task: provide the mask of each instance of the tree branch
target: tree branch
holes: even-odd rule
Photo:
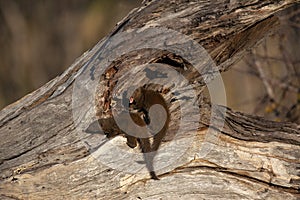
[[[252,47],[276,28],[278,21],[274,14],[280,10],[299,1],[294,0],[274,1],[269,0],[261,1],[212,1],[159,0],[147,2],[124,18],[111,33],[78,59],[61,75],[52,80],[39,89],[0,111],[0,131],[1,135],[0,148],[0,195],[2,199],[90,199],[163,198],[200,199],[210,197],[214,199],[295,199],[299,198],[300,179],[299,150],[299,126],[289,123],[278,123],[267,121],[257,117],[227,110],[224,129],[219,131],[213,127],[208,129],[210,116],[214,116],[217,121],[225,118],[218,111],[219,107],[212,114],[210,104],[202,100],[200,127],[196,134],[187,131],[185,135],[176,139],[176,144],[186,145],[187,149],[175,163],[158,171],[159,181],[150,180],[147,173],[133,174],[104,165],[96,156],[89,151],[90,146],[101,145],[100,152],[109,153],[127,147],[123,138],[117,137],[109,142],[100,134],[89,134],[79,131],[76,121],[84,121],[92,117],[91,113],[80,113],[86,117],[78,119],[72,113],[73,91],[80,76],[87,71],[92,81],[93,73],[101,68],[97,62],[108,57],[101,57],[114,36],[135,29],[146,30],[152,27],[162,27],[175,30],[192,38],[206,50],[221,72],[226,71]],[[153,63],[167,64],[191,80],[197,80],[198,87],[196,95],[200,98],[203,89],[206,85],[203,77],[210,77],[209,68],[204,66],[200,70],[201,75],[193,73],[191,63],[172,53],[155,49],[140,49],[119,57],[111,63],[97,84],[97,95],[96,100],[84,93],[79,95],[86,96],[87,101],[75,106],[82,107],[88,106],[88,110],[93,110],[95,101],[99,99],[97,106],[99,118],[112,117],[108,107],[113,103],[109,92],[115,87],[114,83],[122,74],[138,65]],[[129,169],[134,167],[136,163],[126,162],[126,158],[114,153],[115,157],[108,158],[110,163]],[[163,34],[156,44],[165,39],[171,42],[181,43]],[[181,153],[175,147],[172,152],[168,152],[171,156]],[[179,112],[174,102],[173,112],[175,116]],[[134,45],[143,44],[139,39]],[[174,122],[170,128],[176,129]],[[166,141],[163,147],[168,145],[170,141]],[[81,81],[82,86],[87,82]],[[204,152],[207,147],[210,151]]]

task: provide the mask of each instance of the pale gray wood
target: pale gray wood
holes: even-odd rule
[[[91,149],[105,143],[106,139],[100,134],[88,134],[76,129],[72,112],[72,98],[74,83],[85,69],[89,69],[87,64],[92,57],[98,53],[107,40],[117,33],[134,28],[157,26],[167,27],[183,33],[193,38],[206,49],[221,71],[227,70],[253,46],[277,27],[279,21],[272,15],[282,9],[299,1],[295,0],[273,1],[269,0],[261,1],[256,0],[248,1],[214,1],[159,0],[155,1],[147,1],[139,8],[131,12],[108,36],[103,39],[91,50],[82,55],[64,73],[30,94],[0,112],[0,193],[1,199],[168,199],[298,199],[300,186],[300,136],[299,125],[288,123],[275,123],[253,116],[227,110],[224,128],[220,133],[215,129],[208,129],[211,106],[202,99],[201,127],[196,134],[186,133],[185,137],[178,138],[178,142],[185,144],[189,147],[173,166],[158,172],[160,181],[150,180],[147,173],[134,175],[110,168],[91,155]],[[110,98],[106,92],[110,89],[105,86],[120,76],[125,71],[135,65],[159,62],[164,64],[166,55],[175,65],[186,62],[164,52],[151,50],[135,51],[121,58],[110,66],[118,65],[119,71],[107,71],[113,75],[114,79],[100,81],[98,89],[98,98],[103,97],[110,103]],[[182,73],[199,82],[199,97],[205,85],[202,78],[184,69]],[[124,138],[118,137],[111,142],[127,149]],[[224,116],[217,111],[224,107],[218,107],[215,111],[215,120],[222,120]],[[203,158],[201,150],[205,147],[213,147]],[[98,117],[112,117],[110,112],[99,113]],[[104,111],[105,101],[101,100],[97,106]],[[208,141],[205,135],[208,130],[212,139]],[[207,68],[202,68],[201,73],[205,74]],[[91,114],[84,113],[88,119]],[[101,66],[94,65],[96,70]],[[90,102],[82,102],[82,106]],[[177,153],[175,149],[170,155]],[[162,39],[169,36],[162,35]],[[114,162],[120,158],[113,158]],[[184,63],[188,67],[190,63]]]

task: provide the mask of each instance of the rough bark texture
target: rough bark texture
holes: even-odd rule
[[[227,109],[226,116],[220,111],[225,108],[217,105],[213,112],[215,121],[221,121],[225,118],[224,127],[221,131],[216,128],[208,129],[211,106],[203,100],[201,111],[200,127],[196,134],[191,134],[187,131],[184,137],[177,138],[177,142],[188,145],[187,150],[173,166],[158,172],[160,181],[151,180],[147,173],[134,175],[108,167],[90,154],[103,138],[102,134],[87,134],[76,129],[72,112],[72,95],[75,81],[85,70],[96,71],[100,67],[95,60],[97,53],[101,52],[110,38],[119,33],[133,28],[166,27],[180,32],[192,38],[205,48],[221,72],[229,69],[232,64],[243,56],[245,52],[273,30],[279,22],[273,14],[298,1],[294,0],[273,1],[269,0],[261,1],[256,0],[246,1],[211,1],[161,0],[157,1],[145,1],[143,6],[133,11],[105,38],[90,51],[81,56],[60,76],[0,112],[0,132],[1,136],[0,147],[0,199],[169,199],[300,199],[300,136],[299,125],[281,122],[273,122],[257,117],[240,113]],[[107,119],[111,117],[110,107],[112,102],[109,91],[114,88],[114,81],[135,65],[153,63],[169,64],[190,80],[197,80],[200,97],[205,86],[203,79],[192,71],[188,62],[169,52],[153,49],[141,49],[122,56],[113,62],[98,82],[96,101],[97,117]],[[117,137],[111,142],[124,148],[128,148],[121,137]],[[95,99],[92,99],[77,106],[93,107]],[[204,144],[211,149],[204,157],[200,155]],[[209,70],[203,67],[200,73],[209,80]],[[212,139],[207,141],[207,132]],[[175,107],[172,114],[179,112]],[[174,122],[171,128],[176,129]],[[162,40],[167,36],[162,34]],[[87,119],[92,116],[87,113]],[[171,155],[177,152],[167,152]],[[92,59],[93,63],[88,62]]]

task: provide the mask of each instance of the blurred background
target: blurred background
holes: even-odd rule
[[[0,109],[38,88],[56,76],[60,75],[73,61],[87,50],[91,48],[104,36],[131,10],[139,5],[142,0],[0,0],[0,96]]]
[[[229,107],[239,111],[262,116],[268,119],[278,121],[288,121],[300,124],[300,4],[297,4],[282,11],[277,14],[280,24],[278,28],[274,33],[267,37],[247,54],[241,61],[237,63],[228,71],[222,74],[226,86],[227,102]]]
[[[140,5],[142,0],[0,0],[0,109],[38,88],[56,76],[60,75],[73,61],[87,50],[91,48],[104,36],[132,9]],[[236,110],[263,116],[273,120],[282,121],[286,120],[300,123],[300,18],[300,8],[298,4],[278,14],[281,24],[278,31],[263,41],[229,71],[222,74],[225,82],[228,106]]]

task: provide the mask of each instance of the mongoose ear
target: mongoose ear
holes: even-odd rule
[[[130,97],[129,104],[135,104],[135,101],[133,97]]]

